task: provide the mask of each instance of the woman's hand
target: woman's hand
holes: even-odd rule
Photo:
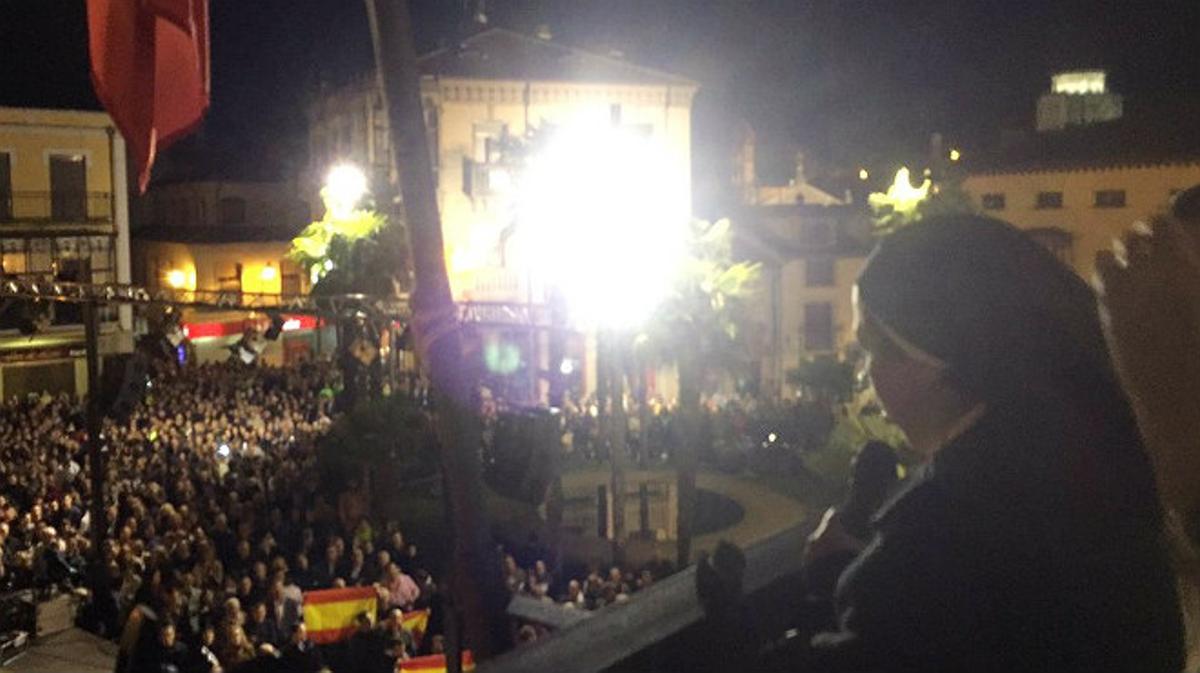
[[[1195,413],[1200,395],[1200,239],[1172,218],[1159,217],[1148,226],[1138,224],[1109,250],[1099,253],[1096,260],[1096,284],[1109,351],[1136,413],[1147,447],[1155,461],[1160,484],[1167,504],[1186,514],[1195,511],[1200,502],[1200,492],[1193,486],[1200,477],[1200,414]]]

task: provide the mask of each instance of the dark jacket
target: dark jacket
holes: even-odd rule
[[[1020,671],[1024,672],[1125,671],[1176,673],[1183,667],[1182,630],[1174,581],[1160,538],[1160,521],[1152,487],[1133,474],[1126,493],[1105,476],[1095,481],[1098,462],[1120,453],[1107,446],[1095,451],[1063,446],[1067,436],[1056,423],[992,413],[936,455],[876,517],[876,537],[838,582],[839,632],[817,636],[818,670],[873,671]]]

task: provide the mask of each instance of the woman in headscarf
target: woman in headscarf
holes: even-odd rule
[[[838,581],[839,630],[813,639],[823,670],[886,671],[1134,671],[1176,673],[1183,665],[1181,625],[1172,574],[1161,539],[1162,521],[1153,478],[1133,417],[1106,352],[1094,296],[1086,284],[1023,233],[997,220],[962,216],[921,221],[886,238],[871,257],[856,287],[857,332],[869,358],[868,371],[882,404],[927,463],[876,516],[876,536]]]

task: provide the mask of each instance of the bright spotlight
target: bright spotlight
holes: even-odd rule
[[[270,264],[265,265],[260,272],[261,279],[265,282],[273,282],[278,276],[278,270]]]
[[[333,212],[336,217],[346,216],[354,210],[367,191],[367,179],[362,170],[352,164],[338,164],[328,174],[323,192],[327,205]]]
[[[185,272],[180,269],[173,269],[167,272],[166,277],[167,284],[174,289],[182,289],[186,283],[187,277]]]
[[[632,328],[645,320],[671,291],[687,251],[689,226],[686,171],[671,161],[665,141],[614,125],[607,117],[578,122],[554,129],[545,150],[530,160],[518,194],[519,239],[516,248],[524,266],[565,296],[574,322],[584,327]]]

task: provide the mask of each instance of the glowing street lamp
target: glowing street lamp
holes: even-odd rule
[[[166,277],[167,284],[174,289],[180,289],[185,286],[187,279],[186,273],[180,269],[172,269],[167,272]]]
[[[362,170],[351,164],[340,164],[331,169],[327,176],[322,195],[328,208],[332,211],[335,218],[349,216],[354,210],[367,191],[367,179]]]

